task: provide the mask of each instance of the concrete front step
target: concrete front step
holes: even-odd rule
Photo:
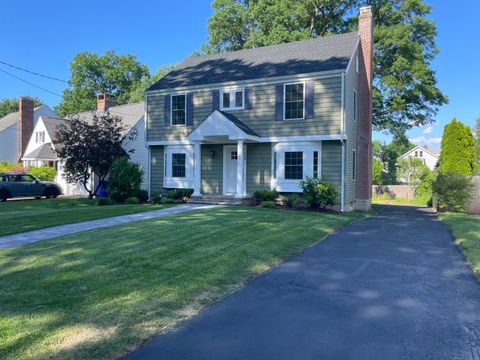
[[[252,203],[252,198],[246,198],[240,199],[232,196],[204,196],[200,197],[192,197],[188,203],[208,204],[229,205],[248,205]]]

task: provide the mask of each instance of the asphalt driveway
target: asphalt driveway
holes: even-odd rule
[[[157,337],[124,359],[164,359],[263,359],[341,359],[382,359],[480,359],[480,288],[452,240],[451,236],[435,216],[425,209],[388,206],[377,216],[346,227],[273,270],[257,278],[240,291],[208,308],[192,320],[165,335]]]

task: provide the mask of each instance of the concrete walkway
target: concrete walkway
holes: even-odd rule
[[[42,240],[81,232],[93,229],[123,224],[135,221],[151,219],[169,215],[204,209],[209,209],[220,206],[216,205],[192,204],[184,204],[175,207],[152,211],[119,216],[65,225],[31,231],[2,237],[0,237],[0,249],[5,248],[15,247]]]
[[[235,294],[211,306],[190,321],[184,323],[175,330],[157,338],[127,356],[125,360],[175,359],[216,360],[224,359],[299,360],[348,360],[463,359],[480,360],[480,287],[455,245],[451,236],[437,218],[427,210],[408,207],[386,207],[379,215],[348,226],[271,271],[257,278]]]

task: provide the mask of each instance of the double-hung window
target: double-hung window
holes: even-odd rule
[[[186,154],[184,153],[173,153],[172,156],[172,177],[181,178],[185,178],[186,176]]]
[[[35,133],[36,137],[36,143],[44,143],[45,141],[45,133],[44,131],[40,131]]]
[[[172,95],[171,98],[171,117],[172,125],[185,125],[186,123],[186,96],[185,94],[181,94],[179,95]]]
[[[294,151],[292,152],[285,152],[285,159],[284,166],[285,172],[284,176],[286,180],[296,180],[303,179],[303,151]]]
[[[221,110],[229,110],[244,109],[244,89],[227,89],[220,92],[221,96]]]
[[[284,116],[285,120],[296,119],[303,119],[304,117],[305,94],[304,87],[304,83],[296,83],[294,84],[285,84],[284,93],[285,98],[284,105]]]

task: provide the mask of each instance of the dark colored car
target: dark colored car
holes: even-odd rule
[[[0,173],[0,201],[5,201],[9,198],[20,197],[32,197],[39,198],[43,197],[50,198],[55,198],[61,194],[61,188],[56,183],[52,182],[41,181],[32,175],[25,173]]]

